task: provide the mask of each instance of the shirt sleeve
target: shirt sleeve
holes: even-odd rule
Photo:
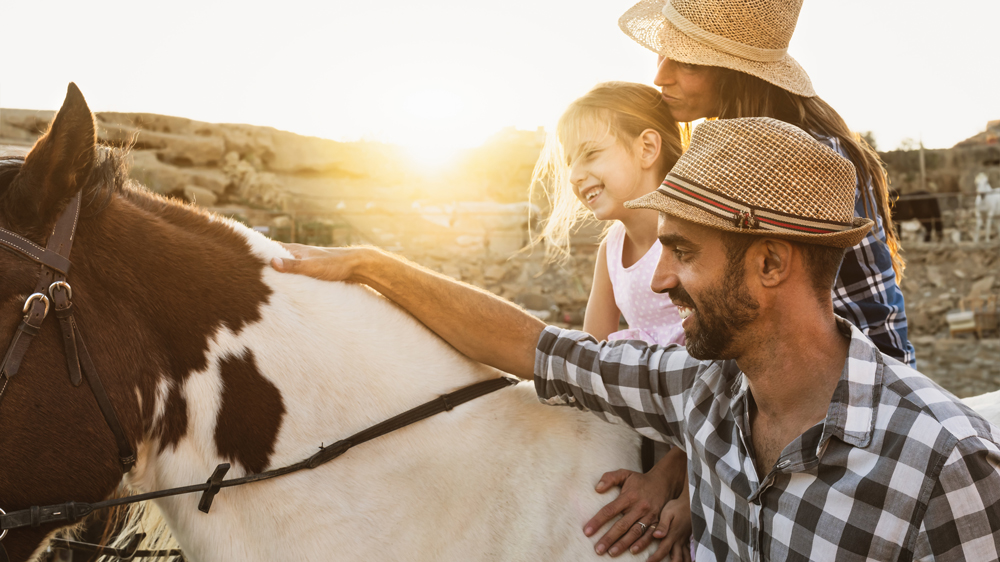
[[[648,438],[684,447],[685,409],[693,385],[704,364],[690,357],[683,346],[654,346],[638,340],[599,342],[585,332],[563,330],[550,326],[542,332],[536,350],[534,377],[536,392],[543,403],[554,405],[572,405],[578,408],[591,411],[606,421],[622,421]]]
[[[915,549],[915,558],[921,560],[952,561],[974,560],[986,562],[1000,560],[1000,453],[994,445],[977,438],[960,440],[946,461],[931,495]]]

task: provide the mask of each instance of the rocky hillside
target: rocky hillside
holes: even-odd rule
[[[985,131],[963,141],[948,149],[924,150],[924,167],[926,175],[925,190],[932,193],[975,194],[974,177],[980,173],[986,173],[992,185],[1000,187],[1000,121],[989,121]],[[879,154],[886,166],[892,188],[904,194],[920,190],[920,150],[896,150]],[[947,208],[956,208],[962,205],[961,198],[942,198],[942,204]]]
[[[451,245],[463,235],[482,239],[472,246],[489,246],[484,229],[470,220],[461,233],[451,223],[440,229],[419,207],[455,201],[491,201],[502,206],[489,212],[507,216],[512,210],[501,204],[525,201],[531,172],[545,133],[505,130],[488,140],[482,147],[464,152],[450,168],[432,171],[417,165],[401,147],[373,142],[338,142],[259,126],[207,123],[183,118],[150,114],[105,112],[96,114],[100,142],[129,149],[133,163],[132,176],[155,192],[184,199],[267,230],[270,234],[287,239],[302,233],[303,225],[327,233],[310,242],[343,243],[364,241],[397,248],[412,243],[413,234],[431,232],[435,244],[446,238]],[[55,112],[0,108],[0,145],[30,146],[46,128]],[[512,217],[506,216],[500,223],[510,223]],[[517,222],[521,228],[526,224],[526,218]]]

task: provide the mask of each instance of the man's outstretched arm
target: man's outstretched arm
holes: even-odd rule
[[[297,259],[272,260],[272,266],[278,271],[302,274],[329,281],[346,281],[366,284],[396,303],[466,356],[524,379],[532,379],[536,346],[545,324],[516,306],[490,293],[409,262],[400,257],[370,247],[340,248],[320,248],[291,244],[284,245]]]

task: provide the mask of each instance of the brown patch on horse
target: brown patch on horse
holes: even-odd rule
[[[269,466],[269,459],[274,449],[285,411],[281,394],[278,388],[259,372],[252,350],[246,349],[242,356],[229,355],[220,360],[220,372],[223,384],[222,405],[218,414],[214,439],[220,456],[240,464],[250,473],[261,473]]]
[[[271,290],[263,281],[264,262],[252,253],[244,237],[228,225],[190,207],[174,203],[143,192],[132,192],[112,200],[107,210],[90,220],[81,222],[78,245],[89,248],[85,260],[73,266],[82,277],[84,272],[102,280],[99,286],[88,287],[88,296],[99,294],[105,311],[98,305],[86,316],[111,320],[115,314],[107,312],[108,305],[134,321],[136,328],[123,336],[131,342],[128,348],[142,350],[143,384],[152,387],[165,375],[172,385],[164,415],[152,432],[160,438],[160,451],[177,444],[187,432],[187,404],[179,393],[188,377],[209,367],[208,352],[213,336],[222,328],[238,334],[244,327],[261,319],[260,308],[268,302]],[[115,327],[107,326],[106,344],[112,344]],[[102,270],[120,272],[116,275],[102,274]],[[82,302],[79,317],[85,316]],[[91,240],[100,240],[96,245],[87,244]]]
[[[172,384],[167,396],[161,421],[155,430],[154,435],[159,439],[161,452],[166,446],[175,446],[187,432],[188,421],[187,402],[181,392],[180,385]]]

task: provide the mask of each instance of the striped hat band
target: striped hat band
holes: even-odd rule
[[[702,186],[694,182],[673,174],[669,174],[657,191],[663,195],[695,207],[733,224],[735,228],[789,234],[804,234],[821,235],[847,231],[856,227],[852,222],[839,222],[798,216],[751,205]]]

